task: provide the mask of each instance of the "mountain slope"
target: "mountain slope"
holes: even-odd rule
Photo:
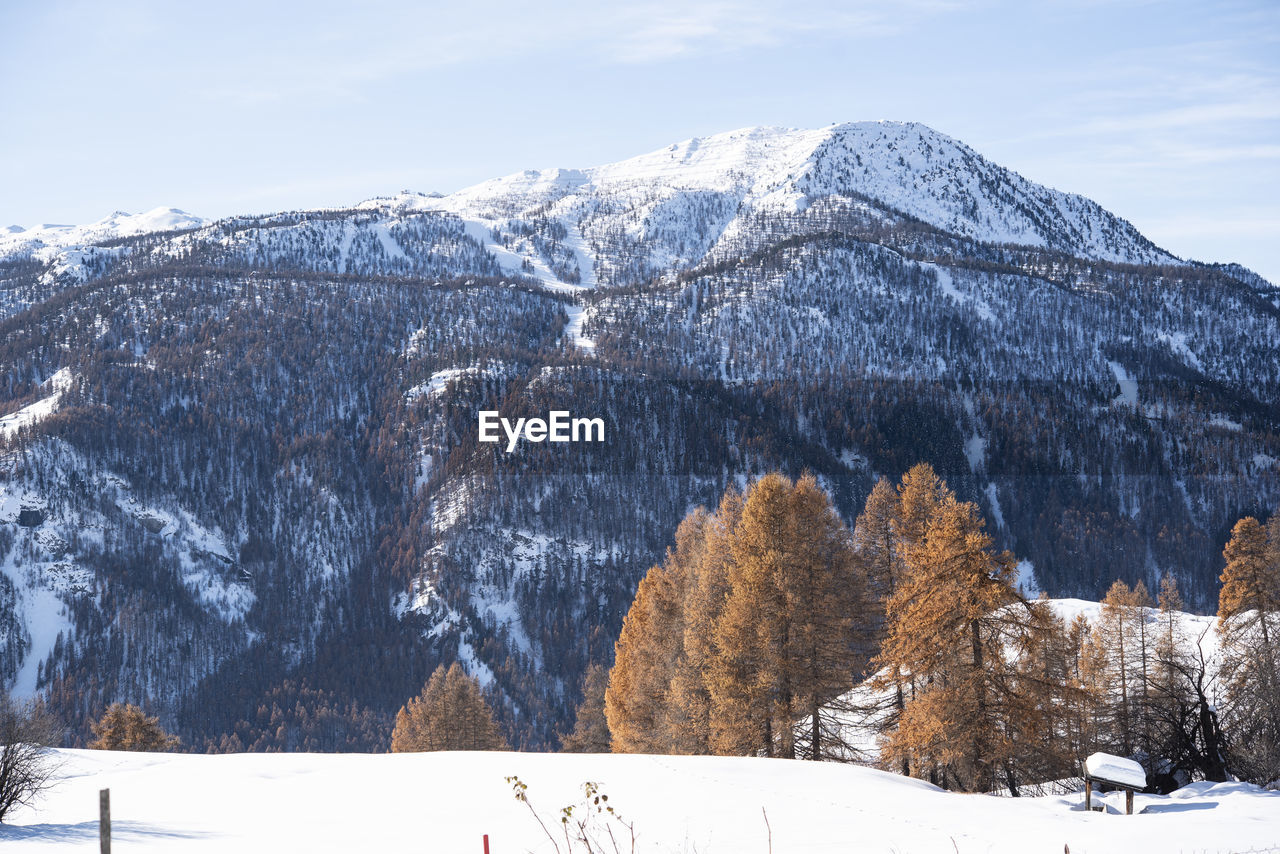
[[[0,442],[0,678],[48,693],[70,720],[82,720],[113,699],[148,702],[193,744],[285,749],[309,745],[380,748],[395,710],[439,663],[459,659],[487,685],[514,744],[546,747],[569,725],[587,663],[606,660],[638,579],[662,554],[687,510],[768,469],[813,470],[850,520],[874,482],[927,459],[962,496],[980,503],[1000,541],[1024,560],[1024,578],[1055,595],[1098,597],[1115,577],[1149,584],[1171,572],[1197,608],[1213,607],[1222,542],[1239,514],[1268,514],[1280,503],[1280,290],[1242,268],[1181,262],[1090,201],[1037,186],[920,124],[860,123],[809,131],[750,129],[690,141],[606,167],[519,173],[445,196],[403,194],[344,208],[200,221],[161,211],[151,232],[125,217],[36,243],[20,234],[0,238]],[[605,420],[603,444],[521,444],[511,453],[477,439],[479,409],[525,418],[557,409]]]

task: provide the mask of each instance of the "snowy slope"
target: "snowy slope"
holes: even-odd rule
[[[84,456],[60,440],[46,439],[19,452],[0,454],[0,522],[8,535],[0,546],[0,589],[12,595],[10,638],[0,625],[0,642],[9,650],[0,659],[12,681],[6,688],[17,697],[32,697],[41,686],[38,677],[59,640],[69,643],[76,630],[71,615],[97,599],[102,593],[97,558],[106,547],[130,535],[150,540],[172,572],[172,583],[207,620],[219,624],[245,644],[243,628],[237,628],[255,601],[253,591],[233,565],[232,547],[223,531],[205,525],[171,498],[162,506],[139,498],[126,478],[95,468]],[[213,666],[207,661],[188,662],[187,656],[158,646],[136,652],[131,663],[142,681],[155,679],[167,668],[191,682]],[[65,487],[72,482],[94,497],[93,506],[78,506],[65,499]],[[40,403],[15,413],[22,416]]]
[[[504,777],[517,774],[528,786],[529,801],[557,832],[560,808],[580,800],[583,781],[598,781],[618,812],[635,826],[637,852],[788,852],[817,851],[1061,854],[1067,845],[1073,854],[1265,850],[1280,843],[1280,794],[1240,784],[1197,784],[1167,796],[1137,795],[1134,816],[1117,815],[1124,803],[1115,793],[1101,796],[1109,814],[1082,812],[1082,795],[1013,799],[946,793],[926,783],[860,767],[744,758],[483,753],[371,755],[253,754],[210,756],[116,753],[58,750],[64,780],[35,810],[23,809],[0,833],[5,852],[16,854],[88,850],[96,845],[98,789],[110,787],[114,838],[117,850],[137,852],[341,852],[390,851],[478,852],[487,833],[493,854],[556,851],[525,806],[516,802]],[[630,850],[625,835],[619,850]]]
[[[0,230],[0,260],[5,261],[26,258],[46,265],[41,281],[46,284],[54,284],[59,278],[68,277],[74,280],[83,280],[89,277],[92,265],[121,254],[118,248],[101,249],[100,245],[124,238],[161,233],[190,231],[206,224],[207,220],[173,207],[160,207],[135,215],[119,210],[96,222],[85,225],[42,224],[29,229],[13,226]]]
[[[795,210],[827,195],[859,193],[945,230],[991,242],[1042,246],[1071,235],[1071,245],[1090,257],[1139,263],[1174,260],[1150,245],[1133,228],[1086,199],[1038,185],[986,160],[966,145],[916,122],[853,122],[816,130],[757,127],[686,140],[638,157],[585,170],[533,170],[488,181],[440,199],[417,198],[423,207],[447,209],[493,219],[495,214],[568,198],[629,192],[636,205],[644,205],[648,194],[660,193],[665,189],[734,193],[748,206]]]
[[[1169,263],[1177,260],[1152,245],[1130,225],[1086,198],[1049,189],[986,160],[969,146],[918,123],[881,122],[838,125],[811,158],[811,166],[796,183],[810,197],[854,190],[942,229],[987,242],[1072,249],[1078,256],[1129,263]]]
[[[92,245],[119,238],[151,233],[191,229],[206,224],[206,219],[172,207],[159,207],[136,215],[118,211],[94,223],[83,225],[42,224],[29,229],[0,231],[0,255],[8,255],[25,249],[32,250],[44,247],[67,247]]]
[[[21,429],[32,426],[50,415],[56,410],[61,401],[62,396],[72,382],[72,375],[69,369],[63,368],[50,377],[44,384],[52,393],[18,410],[0,418],[0,440],[9,440]]]
[[[644,253],[651,267],[686,266],[700,260],[717,245],[740,238],[760,222],[758,217],[795,215],[823,199],[865,198],[888,210],[920,220],[947,232],[989,243],[1068,249],[1081,257],[1138,264],[1177,263],[1177,259],[1146,241],[1132,226],[1083,197],[1054,191],[988,161],[964,144],[918,123],[857,122],[810,130],[757,127],[678,142],[658,151],[595,168],[532,170],[488,181],[441,198],[409,194],[367,201],[363,206],[407,210],[448,210],[473,223],[477,232],[515,228],[517,232],[542,231],[542,239],[522,234],[502,243],[513,271],[526,258],[533,267],[562,262],[593,277],[601,266],[607,282],[618,283],[617,255]],[[565,230],[563,235],[547,232],[548,223]]]

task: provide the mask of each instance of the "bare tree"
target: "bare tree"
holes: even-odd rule
[[[0,823],[17,807],[29,805],[53,784],[57,765],[47,748],[59,740],[61,732],[57,724],[40,703],[16,701],[0,693]]]

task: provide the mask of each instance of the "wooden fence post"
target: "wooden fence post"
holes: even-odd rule
[[[109,789],[101,789],[100,794],[100,854],[110,854],[111,848],[111,833],[110,800]]]

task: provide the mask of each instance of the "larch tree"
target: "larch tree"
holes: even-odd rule
[[[166,732],[161,726],[157,717],[149,716],[139,707],[131,704],[115,703],[106,710],[100,719],[90,724],[91,732],[96,738],[88,745],[90,749],[156,752],[176,750],[181,744],[180,739]]]
[[[1093,627],[1085,614],[1077,614],[1067,626],[1068,649],[1071,655],[1067,677],[1067,688],[1069,723],[1072,742],[1079,745],[1080,756],[1095,753],[1099,743],[1100,724],[1099,720],[1105,659],[1101,655],[1102,649],[1091,641]]]
[[[668,705],[670,688],[683,647],[684,623],[684,605],[692,567],[701,551],[707,517],[705,510],[699,508],[683,520],[677,531],[675,548],[669,550],[664,563],[652,567],[640,583],[615,645],[615,664],[610,672],[605,697],[605,710],[614,752],[631,753],[667,753],[671,740]]]
[[[952,492],[928,463],[918,463],[906,472],[898,487],[898,507],[893,519],[893,528],[898,547],[898,552],[905,557],[907,550],[922,543],[930,524],[935,518],[943,503],[954,497]]]
[[[1225,565],[1221,578],[1217,627],[1222,647],[1222,680],[1226,689],[1222,723],[1230,736],[1229,758],[1232,770],[1244,779],[1263,784],[1280,778],[1280,597],[1280,513],[1276,513],[1266,527],[1250,516],[1240,520],[1234,527],[1224,550]]]
[[[896,490],[890,488],[887,481],[879,480],[869,496],[863,512],[855,523],[855,541],[880,599],[877,616],[879,621],[878,644],[882,649],[889,620],[888,609],[906,576],[905,554],[922,544],[929,521],[951,492],[928,463],[918,463],[905,473]],[[915,685],[911,675],[891,663],[885,672],[878,675],[875,682],[877,689],[890,688],[891,706],[872,710],[878,732],[884,738],[897,729],[909,697],[914,695]],[[911,774],[911,754],[904,751],[898,758],[898,770],[907,777]]]
[[[393,752],[415,752],[453,750],[506,750],[508,745],[493,719],[492,712],[476,681],[456,661],[446,670],[442,664],[434,671],[418,697],[410,699],[397,715],[393,732],[391,748]]]
[[[1167,772],[1190,771],[1189,763],[1182,761],[1189,752],[1188,722],[1194,720],[1192,709],[1194,702],[1186,685],[1186,676],[1192,664],[1180,615],[1184,603],[1175,578],[1166,573],[1162,578],[1157,599],[1158,611],[1154,629],[1153,659],[1146,713],[1149,724],[1150,743],[1154,754],[1164,758],[1174,766]]]
[[[1216,675],[1205,650],[1205,632],[1195,637],[1188,636],[1180,614],[1184,604],[1176,582],[1170,574],[1162,577],[1158,599],[1159,612],[1154,625],[1153,665],[1147,711],[1151,727],[1153,755],[1160,761],[1149,781],[1160,791],[1171,791],[1198,776],[1207,780],[1222,781],[1226,779],[1225,745],[1214,698],[1216,691]]]
[[[893,765],[910,757],[913,774],[929,776],[944,786],[972,791],[988,791],[995,787],[998,772],[1008,772],[1013,755],[1012,723],[1024,710],[1016,706],[1015,671],[1005,649],[1026,631],[1027,605],[1015,588],[1016,572],[1012,555],[995,551],[976,504],[958,501],[950,494],[924,521],[923,538],[905,550],[906,572],[888,605],[888,632],[877,663],[888,671],[911,675],[915,690],[884,747],[884,757]]]
[[[1115,580],[1103,598],[1099,620],[1091,635],[1092,653],[1101,664],[1099,678],[1102,737],[1109,748],[1126,756],[1134,753],[1145,740],[1143,734],[1145,715],[1143,698],[1146,691],[1143,669],[1149,653],[1144,645],[1147,632],[1145,586],[1136,591],[1120,580]]]
[[[593,663],[587,669],[583,683],[583,697],[577,709],[573,731],[562,740],[561,752],[578,753],[605,753],[611,750],[611,740],[605,710],[605,695],[608,684],[608,670],[601,665]]]
[[[1135,674],[1138,693],[1137,700],[1137,739],[1142,752],[1148,758],[1148,771],[1153,770],[1155,758],[1152,713],[1153,694],[1151,689],[1153,662],[1151,619],[1151,609],[1155,604],[1144,582],[1140,580],[1134,585],[1130,605],[1135,613],[1134,625],[1136,630],[1135,645]]]
[[[717,751],[821,759],[832,738],[832,727],[824,718],[824,705],[850,687],[866,665],[867,651],[857,617],[867,610],[866,580],[854,552],[851,535],[813,476],[807,474],[794,483],[780,474],[768,474],[755,483],[744,498],[740,519],[731,542],[723,608],[714,626],[714,655],[708,678],[712,740]]]
[[[862,678],[872,654],[872,635],[862,621],[871,609],[865,568],[853,549],[851,534],[814,477],[805,474],[795,484],[791,495],[793,542],[790,563],[778,581],[790,625],[782,666],[788,673],[794,714],[786,720],[804,720],[799,747],[806,759],[824,759],[823,744],[832,740],[831,727],[824,720],[823,705],[850,688],[853,682]]]
[[[776,582],[786,572],[787,546],[794,534],[790,502],[791,482],[776,472],[762,477],[748,490],[732,543],[725,603],[714,628],[715,657],[708,678],[711,701],[712,742],[716,753],[794,757],[794,732],[789,725],[782,727],[781,746],[774,737],[777,719],[794,711],[792,688],[782,667],[790,626],[784,595]]]
[[[887,478],[880,478],[876,482],[864,505],[863,512],[856,518],[853,531],[853,543],[868,579],[868,592],[876,606],[874,636],[877,645],[883,636],[885,605],[894,592],[896,582],[902,571],[902,560],[895,533],[895,523],[899,516],[900,503],[898,494]]]
[[[1052,608],[1046,595],[1042,596],[1030,604],[1025,632],[1015,635],[1016,677],[1014,688],[1018,713],[1010,716],[1010,732],[1015,741],[1016,758],[1011,758],[1004,768],[1006,783],[1016,794],[1018,780],[1052,780],[1075,775],[1077,759],[1090,752],[1077,710],[1088,701],[1079,679],[1079,636]]]
[[[720,618],[729,589],[729,565],[732,559],[732,544],[742,512],[743,501],[741,493],[731,487],[723,497],[715,514],[708,518],[703,528],[705,542],[699,558],[692,568],[692,575],[687,591],[684,614],[685,621],[682,653],[677,662],[668,699],[668,718],[670,722],[673,752],[691,754],[712,753],[711,693],[708,681],[717,655],[714,635],[715,625]]]

